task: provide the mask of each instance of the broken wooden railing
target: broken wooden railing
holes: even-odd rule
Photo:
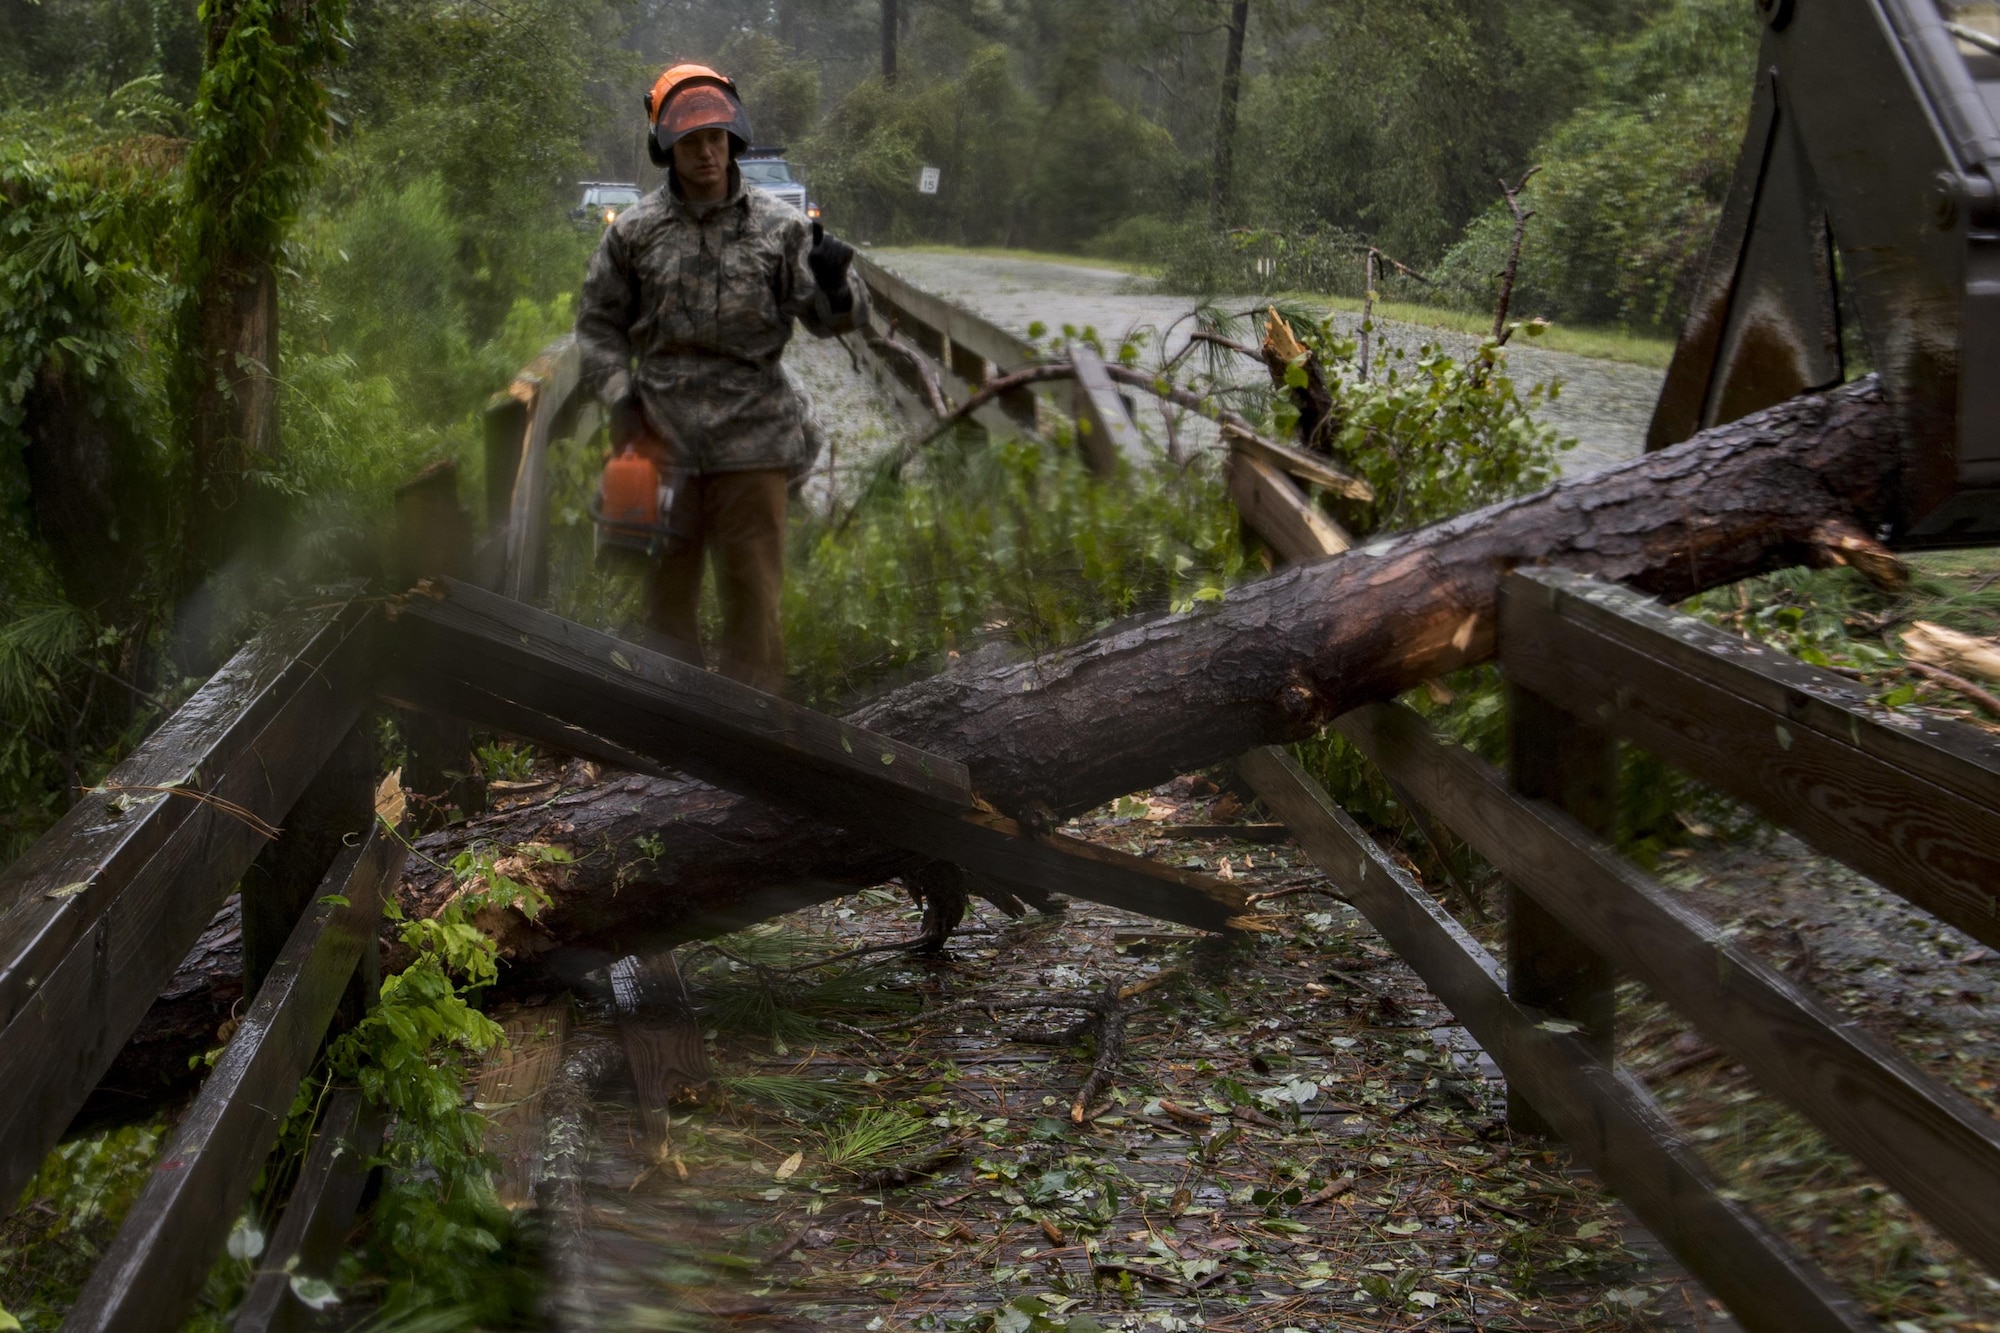
[[[1616,978],[1633,977],[1880,1178],[1969,1256],[2000,1273],[2000,1122],[1741,945],[1605,843],[1616,800],[1618,740],[1630,741],[1752,806],[1817,848],[1987,944],[2000,944],[2000,743],[1966,726],[1885,714],[1853,683],[1609,585],[1552,569],[1513,573],[1504,585],[1498,656],[1509,686],[1512,739],[1507,773],[1434,735],[1418,715],[1395,704],[1360,709],[1335,723],[1402,791],[1496,866],[1510,883],[1504,969],[1280,751],[1258,751],[1242,760],[1242,774],[1323,869],[1496,1059],[1511,1083],[1516,1125],[1550,1128],[1569,1143],[1748,1328],[1772,1333],[1877,1327],[1850,1298],[1723,1188],[1640,1082],[1618,1067],[1613,1054]]]
[[[247,1007],[63,1326],[73,1330],[173,1328],[195,1299],[242,1208],[345,995],[350,1014],[374,988],[373,948],[384,894],[399,876],[404,846],[375,822],[373,772],[355,738],[372,692],[377,609],[353,591],[295,608],[245,648],[0,877],[0,1133],[0,1198],[11,1208],[227,895],[241,888]],[[291,1272],[329,1272],[354,1201],[380,1126],[349,1093],[335,1098],[264,1259],[265,1275],[235,1325],[242,1330],[273,1328],[289,1313]]]
[[[937,417],[918,372],[904,356],[883,353],[878,341],[891,337],[913,347],[933,364],[936,384],[961,401],[998,378],[1049,359],[1031,342],[915,285],[860,255],[853,266],[869,292],[870,327],[864,340],[876,375],[914,423],[934,423]],[[1225,428],[1222,433],[1229,490],[1244,518],[1282,559],[1297,560],[1348,546],[1345,536],[1310,500],[1302,484],[1326,477],[1328,465],[1299,450],[1271,448],[1256,438]],[[1121,457],[1139,457],[1143,444],[1129,402],[1101,358],[1087,344],[1074,340],[1065,354],[1076,372],[1067,383],[1048,382],[1014,389],[973,414],[981,426],[1002,434],[1037,428],[1037,398],[1072,421],[1080,453],[1095,475],[1115,475]]]
[[[681,771],[730,791],[810,814],[920,856],[958,863],[1036,894],[1062,893],[1217,932],[1247,919],[1244,892],[1227,882],[1099,847],[1055,832],[1033,832],[981,804],[963,765],[464,583],[437,579],[398,601],[392,615],[384,690],[395,699],[638,772]]]
[[[17,1200],[206,925],[240,888],[249,1004],[63,1327],[77,1331],[177,1327],[254,1192],[260,1172],[341,1008],[356,1016],[380,986],[373,955],[385,895],[399,879],[407,844],[377,818],[365,711],[378,699],[440,712],[647,772],[670,768],[843,825],[924,858],[951,860],[1040,895],[1057,891],[1212,931],[1246,923],[1247,898],[1232,884],[1016,824],[978,802],[962,765],[595,632],[474,585],[441,578],[386,602],[349,591],[294,608],[248,646],[0,878],[0,1172],[0,1199]],[[296,1283],[329,1273],[382,1131],[382,1120],[345,1090],[332,1097],[234,1325],[243,1331],[289,1326],[306,1313]]]
[[[484,412],[485,517],[489,536],[474,555],[473,575],[480,583],[524,602],[538,602],[546,592],[548,560],[549,457],[550,445],[567,438],[586,438],[595,433],[601,416],[593,399],[581,390],[581,355],[573,333],[556,339],[489,402]],[[460,572],[439,570],[434,563],[423,572]]]

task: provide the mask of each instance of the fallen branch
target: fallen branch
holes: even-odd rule
[[[952,411],[938,378],[922,355],[892,334],[879,334],[869,331],[866,335],[866,341],[871,350],[902,363],[918,381],[927,409],[940,418],[950,417]]]
[[[1116,988],[1108,988],[1086,1019],[1085,1030],[1094,1037],[1095,1052],[1092,1067],[1075,1096],[1070,1115],[1072,1122],[1080,1125],[1090,1118],[1090,1108],[1111,1084],[1125,1055],[1125,1017]]]
[[[1203,397],[1139,370],[1108,363],[1105,368],[1113,380],[1192,410],[1216,423],[1228,438],[1254,444],[1288,470],[1308,468],[1316,475],[1306,478],[1352,498],[1370,501],[1374,493],[1365,481],[1342,472],[1331,463],[1263,435],[1244,417],[1230,409],[1218,407]]]
[[[1108,362],[1104,368],[1112,380],[1193,411],[1216,423],[1231,440],[1252,444],[1287,470],[1304,475],[1305,479],[1349,497],[1364,500],[1373,499],[1373,492],[1365,481],[1342,472],[1329,462],[1262,435],[1242,414],[1214,405],[1210,400],[1149,373]],[[951,428],[997,398],[1029,385],[1075,378],[1075,367],[1066,361],[1028,367],[993,380],[939,420],[925,435],[898,448],[882,465],[878,475],[895,477],[916,455]]]
[[[1914,659],[1904,661],[1904,665],[1915,674],[1951,689],[1975,703],[1990,716],[2000,719],[2000,698],[1959,675]]]
[[[1499,182],[1514,223],[1509,255],[1501,275],[1501,285],[1492,337],[1503,347],[1512,334],[1507,322],[1516,281],[1527,222],[1535,215],[1533,210],[1524,210],[1518,197],[1541,168],[1536,166],[1528,170],[1517,185],[1510,185],[1503,179]]]

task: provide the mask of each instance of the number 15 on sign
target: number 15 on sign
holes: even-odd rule
[[[940,176],[940,169],[933,167],[922,167],[920,173],[918,190],[924,194],[933,195],[938,192]]]

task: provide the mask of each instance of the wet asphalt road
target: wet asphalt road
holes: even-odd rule
[[[1182,344],[1193,326],[1182,319],[1195,305],[1193,298],[1147,292],[1144,282],[1118,270],[996,256],[879,250],[870,257],[912,282],[1023,336],[1035,322],[1058,333],[1064,325],[1093,328],[1108,342],[1138,330],[1172,331],[1166,340],[1170,352]],[[1523,394],[1533,384],[1557,381],[1561,394],[1539,412],[1542,419],[1579,442],[1562,460],[1565,475],[1582,475],[1638,455],[1663,376],[1659,370],[1517,345],[1509,350],[1509,361]],[[818,340],[800,333],[787,353],[787,363],[808,391],[830,443],[805,491],[805,501],[824,512],[832,493],[848,496],[880,451],[907,430],[892,399],[866,373],[844,343]],[[1390,343],[1411,351],[1424,341],[1435,341],[1462,357],[1477,344],[1472,336],[1412,325],[1386,324],[1381,332]],[[1359,316],[1341,313],[1335,319],[1349,334],[1358,330]],[[1249,309],[1253,299],[1219,302],[1229,310]]]
[[[869,257],[908,280],[1022,335],[1036,321],[1057,332],[1065,325],[1093,327],[1107,342],[1137,329],[1166,330],[1195,306],[1194,298],[1146,292],[1145,282],[1118,270],[996,256],[890,250],[872,251]],[[1543,419],[1580,443],[1564,460],[1565,473],[1576,476],[1638,455],[1663,376],[1659,370],[1517,345],[1509,349],[1509,361],[1521,390],[1553,379],[1562,385],[1559,398],[1540,412]],[[1478,342],[1468,334],[1390,323],[1382,328],[1386,339],[1411,351],[1423,341],[1437,341],[1456,354],[1468,353]],[[1339,314],[1336,321],[1350,334],[1358,329],[1359,315]],[[1171,352],[1186,338],[1191,326],[1182,322],[1167,344]],[[1219,303],[1229,310],[1246,309],[1256,303],[1248,297]]]

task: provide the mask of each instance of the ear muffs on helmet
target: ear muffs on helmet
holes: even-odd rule
[[[662,169],[671,165],[673,145],[686,135],[707,128],[724,128],[731,137],[732,154],[740,154],[753,142],[750,124],[733,81],[709,67],[684,63],[665,70],[643,100],[651,125],[648,141],[649,158]]]

